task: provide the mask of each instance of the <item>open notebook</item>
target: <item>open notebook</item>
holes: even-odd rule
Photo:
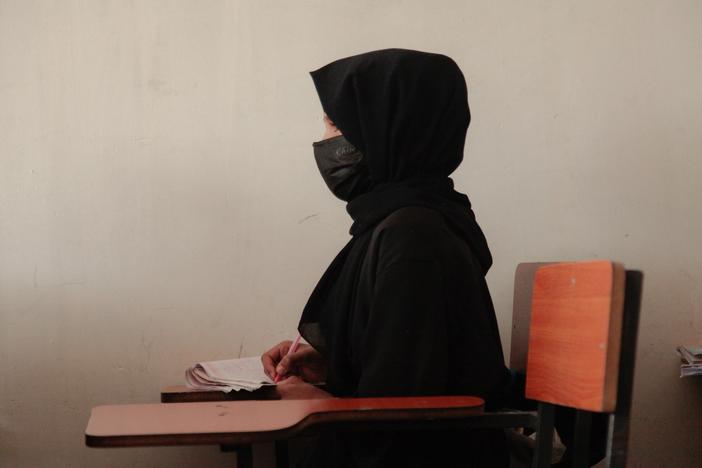
[[[190,389],[205,390],[219,390],[225,392],[244,390],[253,391],[265,385],[274,385],[274,383],[264,372],[260,356],[234,359],[204,362],[197,363],[187,369],[185,373],[186,384]]]

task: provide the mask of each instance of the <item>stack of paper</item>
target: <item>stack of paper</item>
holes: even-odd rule
[[[186,384],[189,388],[200,390],[219,390],[225,392],[244,390],[253,391],[264,385],[274,385],[274,383],[264,372],[260,357],[247,357],[236,359],[202,362],[197,363],[186,370],[185,374]]]
[[[681,377],[697,375],[702,375],[702,346],[680,346],[676,348],[682,359],[681,370]]]

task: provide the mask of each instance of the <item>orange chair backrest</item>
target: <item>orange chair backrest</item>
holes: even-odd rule
[[[539,267],[535,275],[533,284],[527,365],[526,398],[584,410],[603,412],[611,412],[615,409],[620,352],[625,280],[625,269],[621,264],[604,260],[552,264]]]

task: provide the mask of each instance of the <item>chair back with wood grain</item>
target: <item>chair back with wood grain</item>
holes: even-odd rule
[[[526,398],[583,410],[601,412],[612,412],[616,405],[625,281],[625,268],[619,263],[601,260],[588,262],[561,263],[541,266],[536,272],[533,284],[527,365]]]

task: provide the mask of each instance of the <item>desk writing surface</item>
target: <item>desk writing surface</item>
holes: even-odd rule
[[[305,423],[394,419],[398,420],[446,417],[459,417],[482,413],[484,400],[470,396],[449,397],[416,397],[300,400],[207,402],[155,404],[115,405],[98,406],[93,408],[85,433],[87,446],[142,446],[196,444],[249,443],[254,441],[275,440],[275,434],[283,436],[292,429],[304,427]]]

